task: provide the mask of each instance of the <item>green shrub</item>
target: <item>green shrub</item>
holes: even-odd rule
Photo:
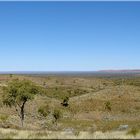
[[[43,106],[42,106],[38,109],[38,113],[44,117],[45,117],[50,113],[49,108],[49,106],[47,105]]]
[[[134,127],[126,133],[129,135],[131,135],[135,136],[139,133],[139,129]]]
[[[79,136],[79,133],[81,133],[77,130],[75,130],[74,133],[75,136]]]
[[[70,104],[68,104],[69,99],[70,98],[66,96],[63,100],[63,102],[61,104],[66,107]]]
[[[53,116],[55,120],[56,123],[57,121],[58,120],[62,117],[62,112],[60,110],[56,109],[54,109]]]
[[[3,122],[7,122],[5,121],[9,118],[8,117],[7,115],[0,115],[0,121]]]
[[[110,101],[106,101],[108,102],[105,102],[105,109],[111,111],[111,105]]]

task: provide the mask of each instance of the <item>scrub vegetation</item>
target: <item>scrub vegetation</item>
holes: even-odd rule
[[[89,76],[79,75],[71,75],[67,76],[63,75],[16,75],[11,74],[9,75],[0,75],[0,138],[140,138],[140,93],[140,79],[139,75],[135,76],[99,76],[93,75]],[[100,132],[101,136],[95,137],[99,134],[96,132]],[[53,134],[50,132],[55,132]]]

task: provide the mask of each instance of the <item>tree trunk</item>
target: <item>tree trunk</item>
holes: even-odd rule
[[[24,115],[24,109],[22,105],[21,110],[21,114],[20,112],[21,116],[20,114],[21,123],[22,128],[23,127]]]
[[[26,102],[27,101],[23,102],[23,104],[22,104],[20,113],[21,125],[23,128],[24,115],[24,106]]]

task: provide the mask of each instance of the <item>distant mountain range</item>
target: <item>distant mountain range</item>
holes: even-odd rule
[[[140,71],[140,69],[126,69],[122,70],[100,70],[97,72],[101,72],[114,73],[136,73],[134,72],[139,73]]]

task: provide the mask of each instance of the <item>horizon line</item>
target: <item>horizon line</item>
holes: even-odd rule
[[[105,71],[140,71],[140,69],[101,69],[97,70],[3,70],[1,71],[0,69],[0,73],[3,72],[92,72]]]

